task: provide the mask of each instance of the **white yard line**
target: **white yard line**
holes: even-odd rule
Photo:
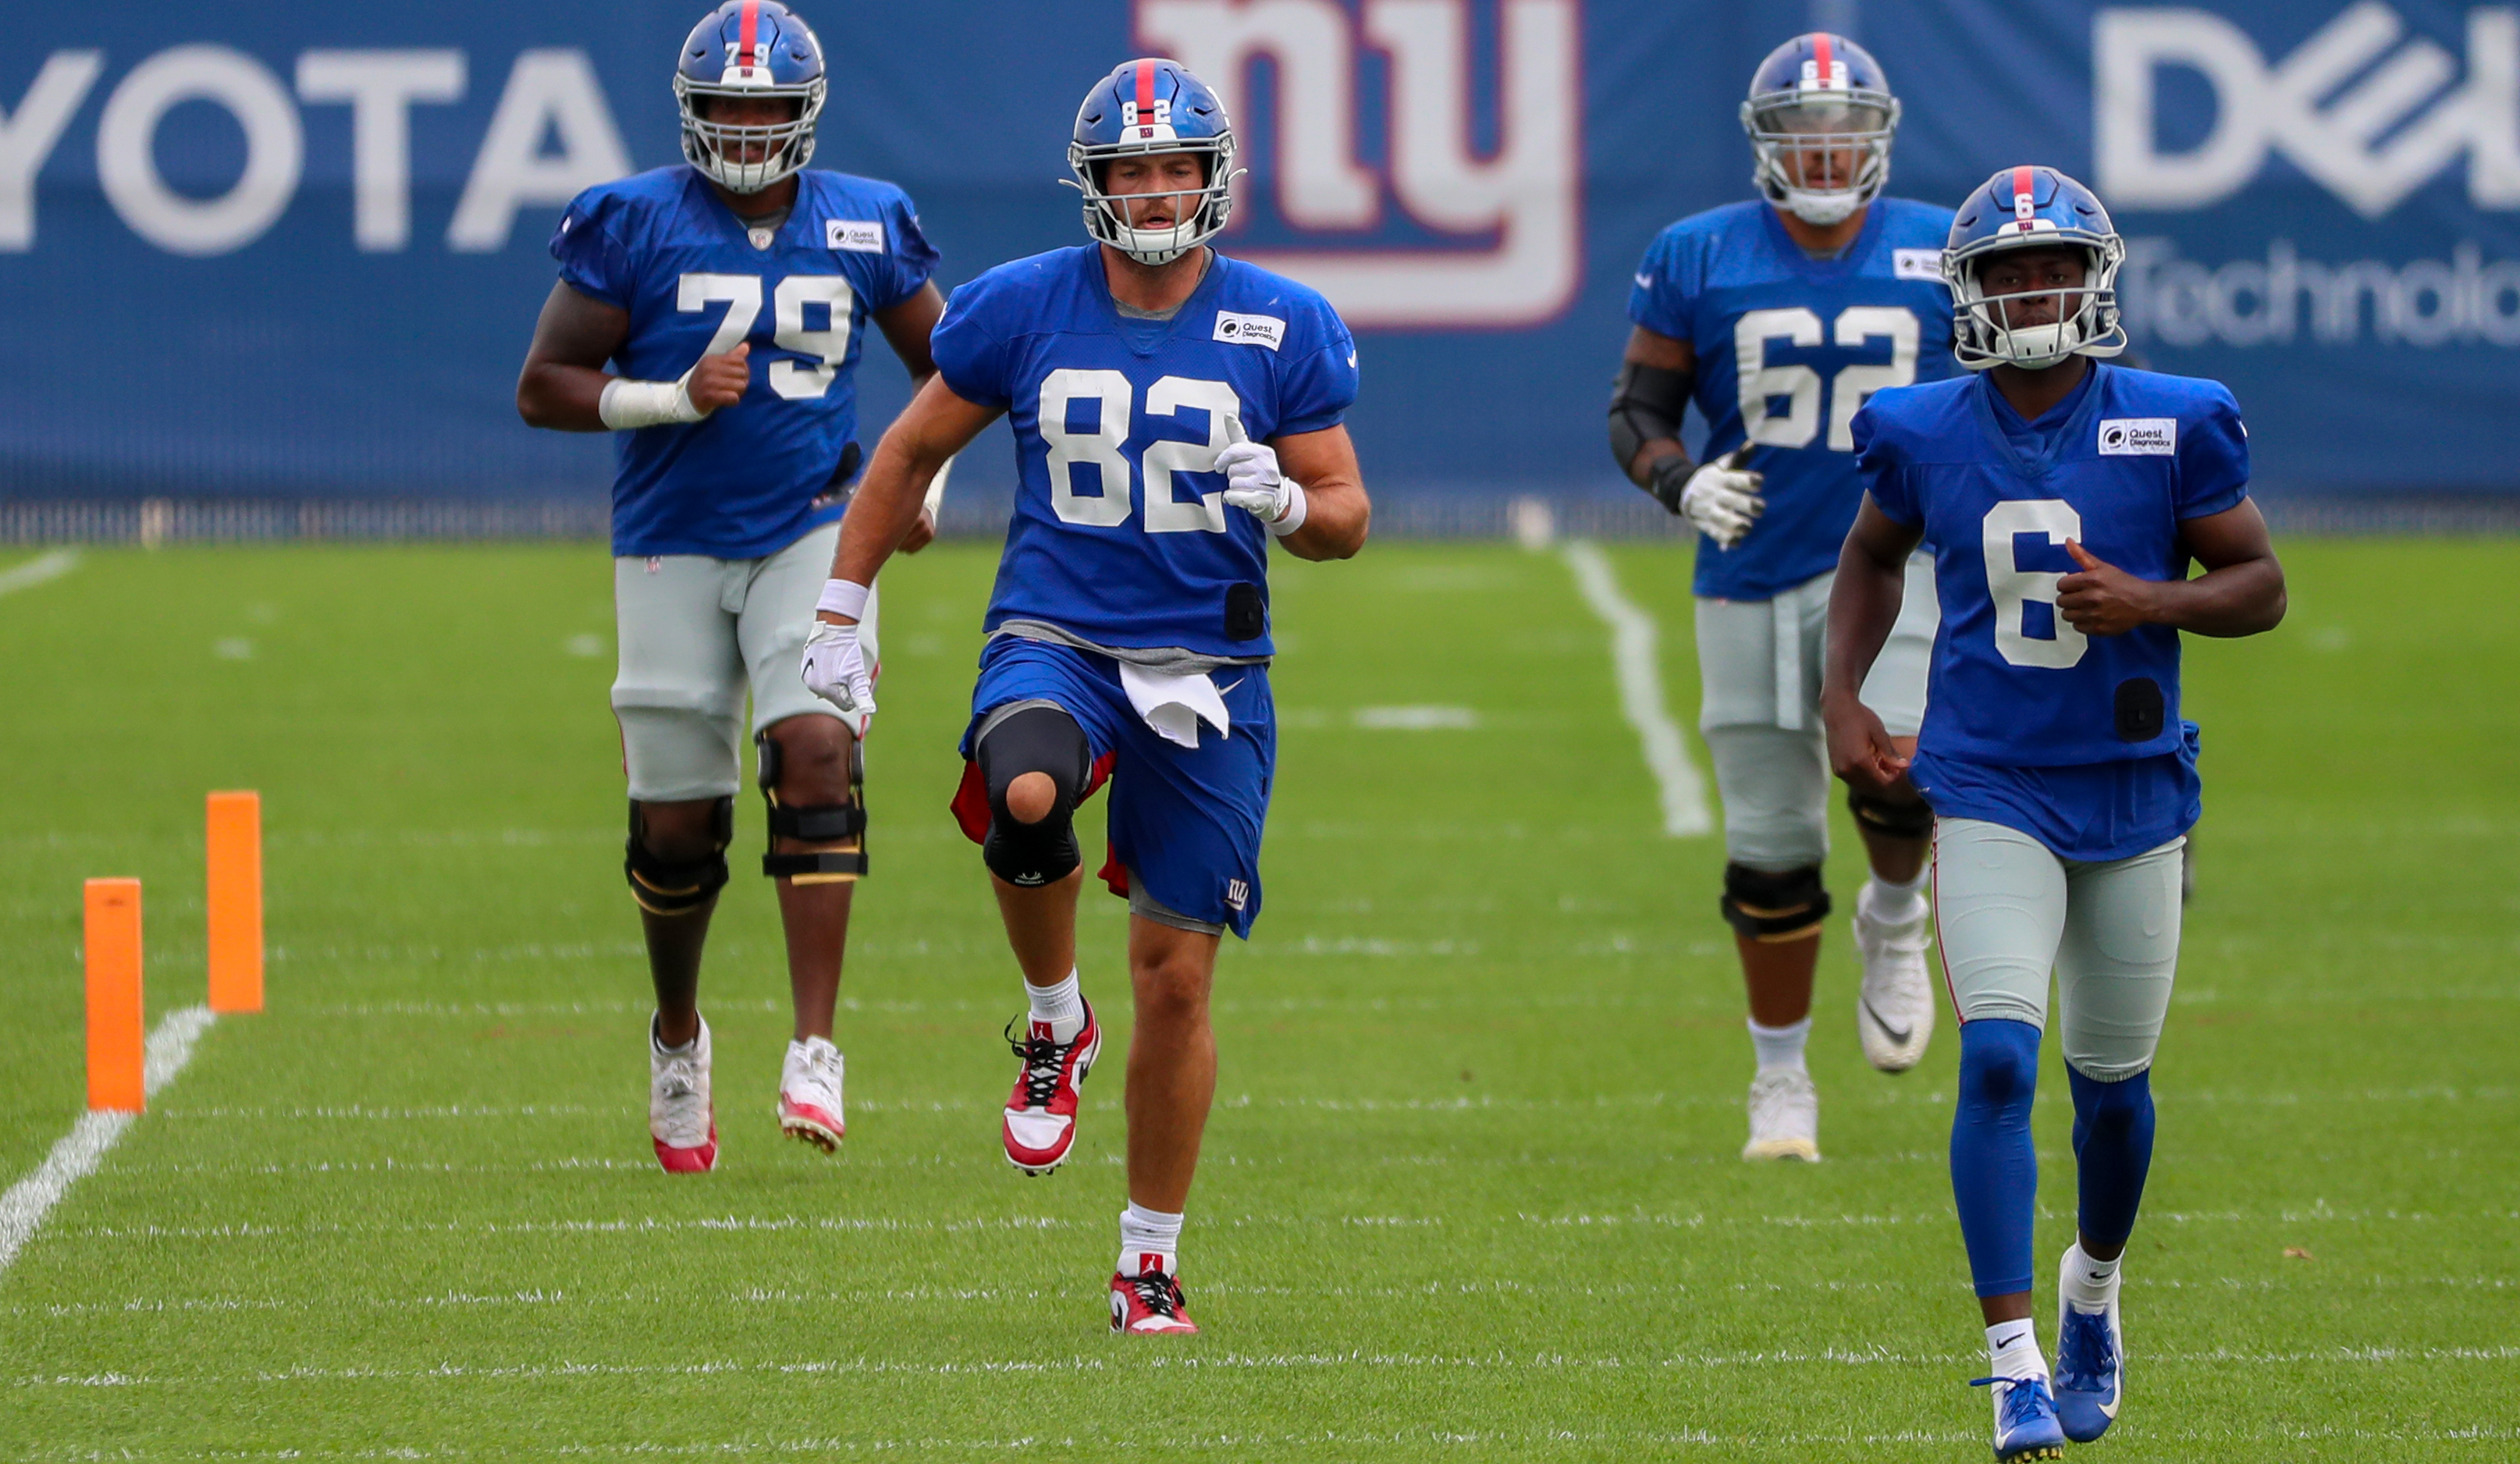
[[[1645,762],[1660,785],[1664,832],[1671,837],[1700,836],[1713,831],[1703,778],[1688,753],[1684,733],[1668,713],[1658,659],[1658,628],[1652,616],[1625,596],[1609,563],[1597,545],[1581,540],[1566,543],[1560,550],[1592,610],[1612,630],[1612,649],[1623,713],[1641,738]]]
[[[82,1115],[34,1171],[0,1196],[0,1275],[4,1275],[51,1210],[76,1181],[93,1172],[133,1122],[132,1114],[91,1111]],[[147,1040],[144,1068],[145,1091],[153,1097],[174,1079],[191,1059],[197,1040],[216,1019],[206,1006],[191,1006],[168,1013]]]
[[[81,558],[77,551],[65,549],[52,551],[0,572],[0,596],[43,584],[68,574],[77,567]]]

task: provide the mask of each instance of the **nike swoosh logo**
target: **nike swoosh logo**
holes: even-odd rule
[[[1861,998],[1865,1009],[1895,1044],[1904,1044],[1910,1041],[1913,1031],[1912,1025],[1904,1031],[1891,1025],[1880,1013],[1868,998]]]
[[[1996,1345],[1999,1350],[2009,1349],[2029,1334],[2027,1332],[1999,1340]]]
[[[1641,273],[1634,277],[1636,285],[1641,288],[1651,288],[1654,282],[1650,275]]]
[[[1233,682],[1217,688],[1220,696],[1231,691],[1242,684],[1247,677],[1238,678]]]

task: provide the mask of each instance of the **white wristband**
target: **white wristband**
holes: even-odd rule
[[[817,604],[817,613],[833,613],[852,620],[862,620],[871,592],[869,586],[837,578],[828,580]]]
[[[706,415],[694,405],[688,393],[689,374],[668,383],[616,378],[607,382],[599,401],[599,415],[606,427],[615,430],[631,429],[662,424],[699,422]]]
[[[1308,513],[1308,499],[1300,485],[1289,479],[1284,482],[1289,492],[1289,505],[1283,515],[1278,520],[1265,522],[1265,527],[1274,538],[1284,538],[1302,528]]]

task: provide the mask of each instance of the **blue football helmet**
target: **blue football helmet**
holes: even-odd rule
[[[1982,370],[2002,362],[2042,371],[2075,354],[2104,358],[2119,354],[2127,344],[2114,288],[2127,249],[2096,195],[2081,183],[2051,167],[2021,165],[2001,170],[1959,205],[1943,253],[1942,271],[1955,302],[1955,357],[1965,369]],[[1979,278],[1989,258],[2010,249],[2079,247],[2088,253],[2086,280],[2080,288],[2046,288],[1990,298],[1983,292]],[[2012,328],[1996,302],[2051,294],[2057,297],[2057,320],[2048,325]]]
[[[673,87],[680,111],[682,149],[687,160],[703,174],[737,194],[755,194],[804,168],[815,151],[815,127],[827,94],[827,74],[822,47],[806,23],[778,0],[727,0],[693,29],[683,46]],[[704,117],[700,98],[792,98],[797,106],[792,119],[768,125],[732,125]]]
[[[1170,262],[1223,231],[1230,216],[1236,144],[1231,122],[1216,92],[1174,60],[1143,59],[1125,63],[1093,87],[1077,112],[1068,153],[1073,184],[1084,196],[1084,221],[1090,236],[1150,266]],[[1172,225],[1142,230],[1131,224],[1123,198],[1103,191],[1105,165],[1116,157],[1189,153],[1201,157],[1205,175],[1199,190],[1169,195],[1182,202]]]
[[[1816,31],[1793,39],[1774,49],[1756,69],[1739,116],[1754,145],[1756,186],[1772,203],[1816,226],[1839,223],[1878,196],[1886,182],[1891,145],[1901,111],[1881,68],[1867,51],[1841,36]]]

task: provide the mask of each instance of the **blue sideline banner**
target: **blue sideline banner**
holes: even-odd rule
[[[2123,288],[2138,350],[2151,365],[2228,380],[2248,413],[2268,492],[2520,490],[2495,425],[2520,397],[2520,7],[2441,0],[2203,0],[2176,7],[2008,0],[1844,0],[1754,6],[1677,0],[982,0],[924,6],[796,0],[834,63],[817,164],[891,178],[913,193],[952,286],[996,262],[1082,238],[1062,150],[1077,98],[1121,58],[1169,53],[1219,84],[1235,112],[1249,168],[1229,248],[1319,285],[1360,332],[1366,388],[1352,421],[1372,483],[1404,491],[1620,493],[1600,422],[1632,269],[1660,225],[1748,193],[1750,160],[1735,110],[1755,61],[1820,12],[1874,50],[1906,103],[1892,191],[1949,203],[2002,165],[2053,161],[2097,187],[2133,245]],[[588,183],[679,160],[670,70],[696,0],[472,0],[357,9],[286,0],[248,8],[189,0],[32,13],[0,67],[0,496],[600,496],[610,477],[606,441],[525,429],[511,405],[516,370],[553,273],[544,247],[562,201]],[[878,348],[861,370],[871,432],[905,399],[902,373]],[[963,482],[1004,485],[1003,438],[984,444]]]

